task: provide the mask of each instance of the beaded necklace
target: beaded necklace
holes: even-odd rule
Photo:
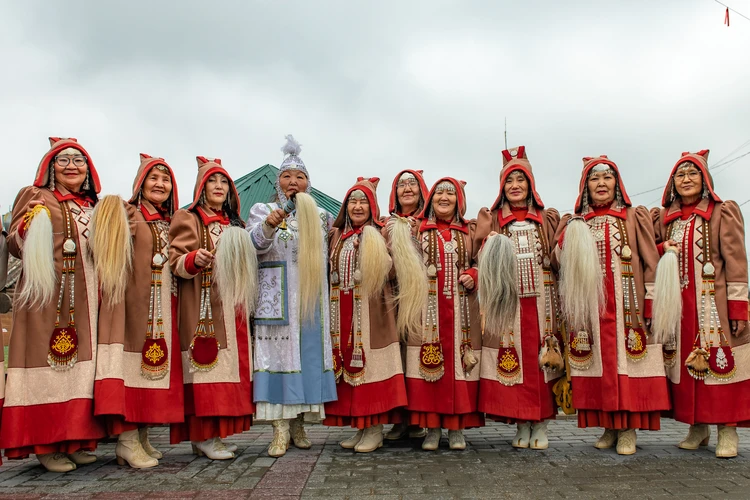
[[[343,375],[344,381],[353,387],[364,383],[365,368],[366,362],[362,337],[362,309],[361,278],[359,246],[354,243],[360,241],[360,235],[355,233],[344,240],[340,238],[334,249],[332,266],[335,270],[331,274],[331,294],[330,298],[331,330],[334,372],[337,383]],[[341,348],[341,326],[340,295],[342,290],[346,296],[353,292],[353,335],[348,335],[347,350],[351,350],[350,360],[346,360]]]
[[[157,221],[148,224],[152,237],[152,253],[150,294],[146,338],[142,349],[141,374],[145,379],[156,380],[164,378],[169,370],[169,358],[168,347],[164,337],[162,310],[162,271],[166,258],[164,252],[167,246],[163,244],[163,235],[169,229],[166,221]],[[156,318],[154,318],[154,309],[156,309]]]
[[[63,246],[63,266],[56,310],[56,317],[53,331],[50,340],[47,360],[50,367],[58,371],[64,371],[72,368],[77,363],[79,342],[75,325],[75,263],[77,246],[73,238],[72,223],[72,215],[69,210],[66,202],[59,202],[65,225],[65,230]],[[67,279],[69,287],[69,314],[67,327],[60,328],[61,310]]]
[[[700,302],[698,313],[699,328],[693,343],[693,350],[685,363],[689,374],[697,380],[704,380],[708,375],[719,381],[728,381],[736,375],[736,368],[733,350],[728,341],[719,319],[715,296],[715,267],[712,262],[711,224],[709,220],[701,217],[699,226],[694,214],[688,220],[690,224],[679,224],[677,220],[673,221],[667,229],[667,235],[681,246],[680,259],[681,285],[684,271],[685,287],[689,284],[689,270],[693,263],[682,264],[682,260],[688,261],[690,240],[688,231],[696,231],[698,237],[697,246],[703,250],[693,257],[703,264],[701,270],[701,279]]]
[[[210,266],[205,266],[201,272],[200,318],[190,345],[190,359],[192,371],[211,371],[218,363],[219,343],[215,336],[214,326],[212,314],[211,294],[212,276],[212,270]],[[207,227],[201,223],[200,228],[201,248],[209,250]]]

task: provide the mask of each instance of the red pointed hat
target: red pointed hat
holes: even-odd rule
[[[489,210],[494,210],[500,207],[504,199],[504,186],[508,176],[515,171],[520,171],[526,176],[534,204],[539,208],[544,208],[541,198],[536,190],[532,167],[527,157],[526,153],[525,146],[519,146],[502,152],[503,160],[503,167],[501,171],[499,180],[500,184],[500,189],[497,198]]]
[[[701,172],[703,179],[704,185],[708,191],[709,196],[715,202],[719,203],[722,201],[715,192],[712,177],[709,171],[707,162],[709,154],[709,150],[705,149],[695,153],[683,152],[680,158],[673,167],[662,198],[662,207],[670,207],[676,196],[676,192],[673,188],[674,184],[674,177],[678,167],[685,162],[693,163]]]
[[[202,156],[196,156],[198,167],[198,173],[194,190],[194,196],[191,204],[188,208],[190,211],[199,205],[200,197],[203,191],[208,178],[215,173],[223,174],[228,179],[230,187],[228,195],[228,200],[231,210],[235,211],[238,216],[240,212],[240,200],[233,180],[221,164],[221,159],[217,158],[212,159]]]
[[[423,170],[414,170],[406,169],[397,174],[393,181],[389,201],[389,213],[395,213],[399,208],[397,193],[398,182],[403,174],[408,173],[414,176],[419,184],[420,195],[423,203],[427,196],[428,190],[423,177]]]
[[[579,194],[575,206],[575,213],[580,214],[583,209],[583,204],[584,194],[587,194],[588,187],[587,182],[590,171],[597,165],[604,164],[609,166],[614,172],[618,182],[618,186],[622,196],[622,200],[626,207],[632,206],[631,201],[625,189],[623,181],[619,170],[616,164],[605,155],[601,155],[597,157],[583,157],[583,168],[579,186]]]
[[[167,169],[172,181],[172,189],[169,199],[170,216],[179,208],[178,194],[175,175],[172,169],[163,158],[156,158],[144,153],[140,153],[140,164],[133,185],[132,197],[127,202],[134,203],[137,199],[146,178],[153,168],[159,165],[163,166]]]
[[[46,187],[49,183],[49,168],[56,155],[61,151],[68,148],[73,148],[78,150],[86,157],[93,191],[97,194],[101,191],[101,186],[98,174],[90,155],[78,142],[76,138],[71,138],[49,137],[50,149],[42,158],[38,166],[34,182],[34,187]]]
[[[365,178],[363,177],[358,177],[357,181],[347,192],[344,198],[339,212],[332,226],[343,230],[346,224],[347,206],[348,200],[353,191],[360,190],[364,193],[368,200],[371,212],[371,223],[381,227],[384,225],[380,220],[379,208],[377,200],[377,186],[380,180],[378,177]]]
[[[428,195],[425,201],[425,206],[417,218],[424,219],[428,219],[431,207],[433,197],[438,186],[444,182],[450,182],[456,188],[457,202],[457,212],[458,218],[462,224],[467,223],[464,217],[467,209],[466,202],[465,188],[466,182],[464,181],[449,177],[444,177],[435,182]]]

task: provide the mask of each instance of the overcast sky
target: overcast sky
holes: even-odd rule
[[[358,176],[380,176],[380,205],[385,208],[393,175],[403,168],[424,169],[428,186],[445,174],[466,180],[470,217],[496,198],[506,116],[509,146],[525,145],[545,204],[568,211],[576,198],[582,157],[606,154],[620,166],[630,194],[661,186],[682,151],[712,150],[709,163],[750,152],[750,21],[731,13],[731,27],[723,25],[724,8],[712,0],[614,1],[370,1],[132,1],[128,2],[1,0],[0,144],[6,156],[0,192],[2,211],[8,210],[19,188],[30,184],[50,135],[77,137],[93,157],[106,193],[129,194],[140,152],[163,157],[175,168],[183,204],[194,187],[197,155],[221,157],[227,170],[236,178],[266,163],[279,164],[284,135],[291,133],[303,144],[302,155],[316,187],[339,199]],[[750,198],[750,154],[715,174],[716,189],[721,197],[742,203]],[[635,197],[634,202],[654,206],[662,195],[660,190]],[[750,0],[725,0],[729,5],[750,17]],[[750,202],[742,208],[750,217]]]

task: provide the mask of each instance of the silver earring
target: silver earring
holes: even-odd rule
[[[89,176],[87,175],[82,187],[83,191],[88,191],[90,188]]]

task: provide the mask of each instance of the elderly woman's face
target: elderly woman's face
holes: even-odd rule
[[[62,186],[72,192],[79,192],[86,179],[88,172],[88,162],[86,156],[78,150],[73,148],[67,148],[58,153],[54,158],[54,170],[55,182],[57,186]]]
[[[450,220],[455,216],[457,203],[457,196],[455,190],[439,188],[434,193],[432,200],[432,207],[434,212],[437,217],[443,220]]]
[[[168,171],[161,170],[158,165],[151,169],[144,181],[143,188],[143,197],[152,204],[159,206],[168,200],[172,190],[172,181]]]
[[[227,198],[229,190],[229,181],[226,176],[219,173],[213,173],[207,180],[205,184],[204,190],[206,202],[211,209],[220,210]]]
[[[283,171],[279,178],[279,183],[281,190],[285,195],[288,198],[297,193],[302,192],[306,192],[308,184],[307,176],[300,170],[291,169]]]
[[[359,195],[359,193],[352,193],[347,200],[347,213],[352,224],[353,225],[358,227],[364,225],[370,218],[371,214],[370,205],[368,199],[364,196]]]
[[[507,176],[503,188],[506,199],[514,206],[521,206],[525,205],[529,190],[529,184],[527,179],[523,172],[519,171],[513,171]]]
[[[592,204],[597,205],[605,205],[614,201],[616,192],[616,178],[613,172],[609,169],[604,171],[594,172],[589,176],[587,183],[589,196]]]
[[[692,163],[685,167],[678,168],[674,176],[674,181],[675,189],[682,199],[691,199],[699,197],[702,193],[703,185],[703,181],[701,171]]]

